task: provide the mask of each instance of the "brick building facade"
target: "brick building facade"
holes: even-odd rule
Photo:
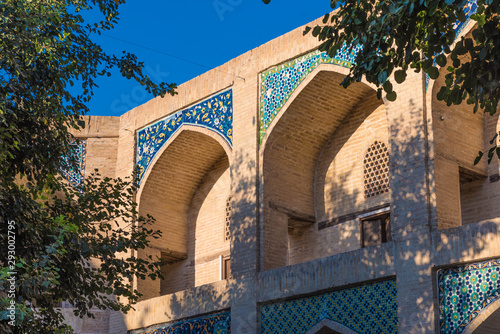
[[[302,36],[303,26],[242,55],[180,86],[175,97],[156,98],[118,117],[86,117],[87,127],[75,136],[85,140],[85,173],[97,167],[104,176],[127,177],[137,165],[141,168],[141,182],[137,197],[141,214],[153,214],[163,235],[145,253],[162,257],[165,280],[133,282],[145,296],[128,315],[102,311],[96,320],[71,320],[81,333],[372,333],[500,333],[500,260],[500,187],[498,162],[473,164],[478,151],[487,149],[491,138],[500,129],[499,117],[473,113],[469,105],[447,107],[435,97],[444,77],[429,82],[423,73],[410,73],[404,83],[395,87],[399,96],[395,103],[377,99],[375,87],[362,80],[346,89],[339,86],[354,57],[342,51],[333,59],[317,51],[317,39]],[[470,32],[472,21],[459,27],[461,35]]]

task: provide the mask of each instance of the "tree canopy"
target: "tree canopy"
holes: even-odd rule
[[[440,67],[446,69],[445,86],[441,87],[437,97],[446,102],[448,106],[464,103],[474,105],[474,111],[481,109],[493,115],[497,110],[500,92],[500,0],[415,0],[391,1],[369,0],[365,1],[347,0],[341,2],[330,0],[331,8],[337,10],[324,16],[322,25],[306,28],[304,34],[311,33],[321,41],[319,49],[328,53],[331,57],[335,56],[338,50],[346,45],[350,52],[354,46],[362,45],[361,51],[357,54],[356,63],[342,83],[345,88],[364,77],[378,87],[378,95],[380,99],[384,90],[388,100],[393,101],[398,97],[393,87],[392,80],[401,83],[405,81],[408,70],[423,71],[432,79],[438,79]],[[455,29],[460,22],[466,22],[468,12],[475,23],[471,33],[459,38]],[[500,159],[500,148],[493,146],[488,153],[489,159],[496,153]],[[271,0],[263,0],[265,4]]]
[[[134,276],[141,278],[159,276],[159,263],[157,259],[138,259],[132,251],[147,247],[149,239],[160,235],[150,227],[151,219],[139,217],[134,200],[135,180],[112,179],[95,174],[86,178],[84,184],[76,188],[61,177],[61,170],[78,167],[72,155],[72,131],[81,130],[81,117],[89,111],[85,104],[92,97],[98,76],[110,76],[113,68],[117,68],[124,77],[136,80],[154,95],[175,94],[175,84],[156,84],[142,72],[143,64],[132,54],[124,52],[121,56],[106,53],[94,40],[97,34],[113,28],[118,18],[118,7],[125,0],[0,0],[0,166],[0,332],[41,333],[69,332],[57,307],[58,302],[66,301],[74,305],[77,316],[91,315],[90,309],[94,308],[127,311],[140,295],[130,284]],[[91,11],[100,14],[99,22],[86,22],[81,14]]]

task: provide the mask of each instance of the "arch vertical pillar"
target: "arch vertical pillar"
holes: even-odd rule
[[[430,193],[429,189],[430,175],[427,128],[427,118],[424,91],[424,77],[422,73],[416,73],[410,72],[405,82],[397,87],[398,97],[396,101],[387,104],[389,125],[389,134],[391,150],[390,155],[390,184],[392,195],[391,214],[393,239],[395,247],[395,255],[394,264],[397,276],[399,332],[404,333],[435,333],[434,315],[432,267],[433,263],[430,228],[433,217],[430,205]]]

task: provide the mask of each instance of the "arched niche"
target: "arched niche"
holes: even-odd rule
[[[181,130],[169,141],[158,155],[145,177],[138,193],[139,211],[142,216],[149,214],[156,219],[154,227],[162,232],[161,238],[151,240],[149,249],[142,252],[138,256],[152,255],[161,257],[163,262],[163,275],[165,279],[161,281],[137,281],[138,287],[145,299],[178,291],[219,280],[220,274],[221,256],[229,256],[229,242],[224,237],[224,228],[226,212],[226,200],[230,193],[230,180],[228,151],[211,131],[196,127],[183,126]],[[221,238],[215,237],[218,231]]]
[[[345,76],[344,69],[330,65],[321,65],[306,78],[291,96],[269,127],[262,141],[261,150],[263,185],[263,249],[263,269],[268,269],[310,260],[359,248],[360,244],[359,221],[335,229],[330,233],[318,230],[318,223],[327,223],[339,216],[349,213],[355,213],[358,208],[367,208],[371,206],[362,198],[357,199],[359,190],[344,181],[340,173],[348,174],[353,169],[347,165],[341,169],[335,166],[336,157],[346,160],[355,159],[347,163],[359,164],[364,151],[375,138],[382,137],[387,142],[387,116],[382,102],[376,98],[375,90],[366,83],[358,82],[345,89],[339,85]],[[329,191],[336,187],[349,188],[345,192],[351,203],[334,207],[329,201]],[[340,147],[345,144],[350,145],[353,150],[340,152]],[[337,239],[345,237],[346,228],[349,240],[340,245]],[[331,171],[337,172],[338,180],[331,177]],[[382,130],[378,133],[379,124]],[[353,179],[359,176],[352,174]],[[374,202],[381,202],[380,198]],[[387,198],[381,201],[388,202]]]

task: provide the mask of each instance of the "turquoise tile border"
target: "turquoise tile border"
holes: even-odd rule
[[[233,114],[232,89],[229,89],[212,96],[195,105],[170,115],[138,131],[137,136],[137,146],[136,159],[139,170],[139,184],[141,181],[146,171],[157,154],[169,139],[185,124],[202,127],[206,128],[215,132],[222,136],[228,144],[232,148]]]
[[[496,300],[500,298],[500,286],[498,280],[500,276],[500,260],[491,260],[438,271],[439,302],[440,322],[440,333],[447,334],[455,333],[458,334],[462,333],[469,324],[489,305]]]
[[[262,306],[262,334],[298,334],[305,333],[316,324],[324,319],[329,319],[345,326],[359,333],[374,334],[394,334],[398,332],[397,299],[396,279],[373,283],[362,286],[341,290],[310,297],[266,305]]]
[[[231,334],[230,323],[230,312],[224,312],[222,313],[214,314],[200,317],[192,318],[154,329],[145,331],[133,331],[134,334]]]
[[[354,64],[357,53],[361,50],[361,46],[355,46],[351,52],[347,52],[349,48],[345,47],[339,50],[334,58],[330,58],[325,52],[321,52],[317,50],[275,67],[274,67],[260,74],[260,144],[272,121],[277,116],[281,109],[298,86],[311,72],[321,64],[332,64],[344,67],[349,68]]]

